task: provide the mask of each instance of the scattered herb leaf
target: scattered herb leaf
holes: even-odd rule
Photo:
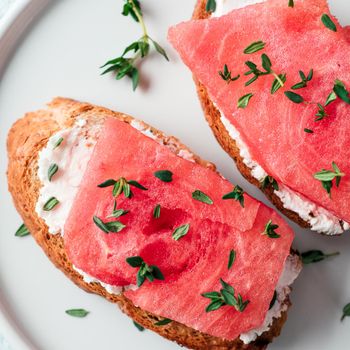
[[[85,317],[90,313],[84,309],[68,309],[70,310],[66,310],[65,313],[71,316],[81,318]]]
[[[52,197],[44,204],[43,209],[45,211],[50,211],[59,204],[59,201],[54,197]]]
[[[57,173],[58,169],[58,165],[56,164],[51,164],[48,170],[48,179],[50,183],[51,181],[53,176]]]
[[[267,187],[271,185],[272,186],[274,190],[279,191],[279,187],[277,181],[271,176],[266,176],[262,182],[262,189],[266,189]]]
[[[349,317],[350,315],[350,303],[348,303],[348,304],[344,306],[343,310],[343,314],[341,318],[341,322],[342,321],[346,318],[344,317]]]
[[[107,227],[101,219],[96,216],[93,216],[93,221],[98,228],[99,228],[106,233],[109,233],[109,231]]]
[[[238,101],[238,108],[243,108],[243,109],[247,107],[250,100],[253,96],[252,92],[247,94],[241,97]]]
[[[315,132],[314,131],[310,129],[306,128],[304,128],[304,132],[311,134]]]
[[[123,191],[125,198],[129,198],[133,195],[132,194],[129,183],[125,181],[124,180],[123,187]]]
[[[294,8],[294,0],[289,0],[288,6],[292,8]]]
[[[273,296],[273,297],[270,303],[269,310],[271,310],[275,303],[277,299],[277,293],[275,289]]]
[[[262,41],[257,41],[252,43],[247,47],[245,48],[244,53],[247,54],[251,54],[259,51],[264,49],[265,47],[265,43]]]
[[[61,144],[64,140],[61,136],[55,143],[53,146],[53,149],[55,149],[61,145]]]
[[[206,5],[206,12],[212,13],[215,12],[216,8],[216,0],[207,0]]]
[[[190,224],[185,224],[178,227],[174,230],[172,234],[172,238],[176,241],[178,241],[181,237],[185,236],[188,232],[190,227]]]
[[[286,82],[286,74],[279,74],[278,77],[280,79],[275,78],[272,85],[271,90],[271,94],[273,94],[277,92],[283,85],[281,83],[282,80],[283,84]]]
[[[235,260],[236,256],[236,252],[233,250],[231,250],[229,255],[228,266],[228,270],[230,270]]]
[[[120,222],[118,221],[104,222],[99,218],[97,216],[93,216],[93,221],[98,228],[99,228],[106,233],[117,233],[123,230],[126,226]]]
[[[30,235],[30,233],[28,229],[27,228],[24,223],[17,229],[17,230],[15,234],[16,237],[22,237]]]
[[[160,217],[161,209],[161,208],[160,204],[157,204],[154,209],[153,212],[153,217],[157,219]]]
[[[274,239],[276,238],[280,238],[280,235],[276,232],[275,231],[279,226],[275,224],[272,223],[272,220],[269,220],[265,227],[265,229],[263,233],[262,234]]]
[[[122,192],[123,194],[123,189],[125,181],[124,178],[120,178],[119,180],[115,182],[114,187],[113,185],[112,195],[117,198]]]
[[[141,332],[142,332],[146,329],[138,323],[134,321],[133,322],[134,326]]]
[[[159,321],[154,324],[156,326],[163,326],[168,324],[174,321],[168,318],[164,318],[164,319]]]
[[[332,91],[327,98],[325,105],[325,107],[329,105],[330,103],[334,102],[337,98],[337,96],[335,92],[333,91]]]
[[[225,63],[223,71],[219,71],[219,74],[221,78],[229,84],[231,82],[238,80],[240,77],[240,75],[238,75],[232,78],[231,71],[229,71],[228,67]]]
[[[341,81],[337,80],[334,86],[333,90],[336,95],[341,99],[348,104],[350,104],[350,100],[349,93],[346,89],[344,84]]]
[[[307,83],[312,80],[313,76],[313,69],[311,69],[307,77],[303,71],[299,71],[299,73],[301,80],[300,82],[292,86],[291,89],[295,90],[307,87]]]
[[[153,265],[149,265],[145,263],[143,259],[139,256],[134,256],[126,259],[126,261],[131,267],[135,268],[139,268],[139,270],[137,274],[137,286],[140,287],[144,282],[147,278],[150,282],[153,282],[155,278],[156,279],[160,280],[164,280],[164,277],[160,270],[157,266]]]
[[[172,180],[173,173],[171,171],[167,170],[159,170],[154,173],[154,176],[161,180],[161,181],[166,182],[171,182]]]
[[[148,189],[136,181],[134,180],[131,180],[127,181],[128,184],[142,190],[148,190]]]
[[[240,205],[244,208],[244,192],[242,188],[240,186],[236,185],[233,190],[233,191],[226,194],[221,198],[224,200],[233,199],[237,201],[239,201]]]
[[[311,251],[307,251],[301,254],[301,256],[303,264],[307,264],[316,263],[325,260],[325,259],[330,257],[339,255],[341,253],[337,252],[329,254],[326,254],[319,250],[309,250]]]
[[[130,212],[127,210],[122,209],[118,209],[114,208],[112,214],[106,217],[109,218],[119,218],[121,216],[125,215]]]
[[[291,91],[285,91],[284,93],[288,99],[295,103],[299,104],[303,102],[304,102],[304,98],[302,96]]]
[[[143,259],[139,256],[132,256],[134,257],[130,257],[126,259],[127,262],[130,266],[135,268],[136,267],[141,267],[142,263],[143,263]]]
[[[319,121],[324,119],[325,117],[329,116],[327,112],[325,111],[325,107],[322,105],[318,103],[317,105],[318,107],[319,108],[317,114],[316,112],[316,117],[315,121]]]
[[[110,187],[108,186],[113,186],[115,185],[117,181],[113,179],[109,179],[103,182],[98,185],[97,186],[97,187],[101,188]]]
[[[213,204],[213,200],[207,195],[201,191],[199,190],[195,190],[192,194],[192,198],[196,200],[210,205]]]
[[[321,18],[323,24],[329,29],[335,32],[337,32],[337,28],[335,24],[332,20],[327,14],[323,14]]]

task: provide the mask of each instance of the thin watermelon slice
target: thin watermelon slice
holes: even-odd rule
[[[148,265],[156,265],[164,275],[164,280],[147,281],[135,291],[127,290],[126,295],[136,305],[155,314],[172,319],[206,333],[234,340],[239,334],[262,324],[293,240],[293,232],[281,218],[272,210],[245,194],[243,208],[238,201],[221,199],[223,195],[232,191],[233,186],[214,171],[179,157],[154,140],[142,134],[126,123],[113,119],[107,119],[98,139],[64,229],[64,243],[70,261],[78,268],[103,282],[117,286],[136,284],[136,269],[127,264],[126,258],[139,255]],[[130,211],[118,218],[126,227],[118,233],[105,233],[92,221],[95,215],[105,222],[116,220],[107,217],[113,212],[114,200],[111,187],[101,188],[96,186],[108,179],[122,178],[136,181],[148,190],[144,190],[131,186],[133,195],[130,199],[121,194],[117,199],[117,208]],[[209,301],[200,294],[220,289],[220,278],[231,284],[242,297],[250,302],[242,314],[230,306],[223,306],[219,310],[208,313],[204,311]],[[261,234],[269,220],[278,225],[279,239],[273,239]],[[190,224],[189,232],[177,241],[172,238],[173,231],[180,226]],[[194,190],[200,190],[212,199],[213,204],[207,204],[192,198]],[[173,173],[172,182],[163,182],[153,174],[160,170],[167,170]],[[228,271],[228,260],[231,249],[236,251],[236,258],[232,267]],[[159,203],[161,207],[160,218],[153,217],[153,210]]]
[[[262,3],[235,10],[223,17],[186,22],[171,28],[169,32],[169,39],[196,77],[206,88],[211,98],[225,116],[239,132],[252,157],[270,175],[281,183],[315,203],[327,209],[338,217],[350,222],[350,139],[348,135],[350,130],[349,105],[339,98],[324,109],[328,115],[320,121],[315,121],[318,110],[317,102],[324,105],[335,84],[335,80],[340,79],[350,90],[350,62],[349,29],[344,30],[330,13],[327,2],[323,0],[294,0],[295,8],[290,8],[287,1],[269,0]],[[286,73],[287,79],[284,87],[272,95],[270,91],[274,78],[271,74],[259,77],[255,82],[246,87],[245,83],[251,78],[243,75],[249,70],[244,62],[252,61],[261,67],[261,56],[264,52],[269,57],[276,74]],[[314,178],[314,174],[324,169],[331,170],[333,161],[345,175],[337,188],[334,181],[330,197],[320,181]],[[293,103],[283,93],[300,81],[299,70],[303,71],[307,75],[312,68],[315,74],[306,88],[293,91],[302,96],[306,103]],[[223,70],[225,63],[234,75],[241,74],[241,78],[229,84],[220,77],[218,72]],[[260,40],[266,43],[265,50],[249,54],[243,54],[244,49],[252,43]],[[329,29],[321,22],[322,14],[327,14],[337,26],[337,33]],[[246,108],[238,108],[238,99],[249,93],[254,94]],[[314,134],[306,133],[303,129],[312,129]]]

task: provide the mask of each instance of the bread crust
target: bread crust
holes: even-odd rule
[[[211,100],[207,91],[203,84],[200,83],[198,79],[194,76],[193,79],[194,79],[199,99],[207,121],[221,147],[228,153],[235,162],[240,173],[252,184],[259,188],[275,206],[280,212],[303,228],[311,228],[310,224],[304,220],[295,212],[285,208],[281,200],[274,192],[274,190],[271,184],[263,188],[261,183],[257,179],[252,176],[250,168],[245,165],[241,156],[240,155],[240,150],[235,141],[230,136],[227,130],[220,119],[221,115],[219,110],[215,106]],[[205,19],[210,17],[210,14],[205,10],[206,4],[206,0],[197,0],[192,19]]]
[[[137,307],[123,295],[111,295],[98,283],[86,283],[81,275],[74,269],[65,252],[63,238],[59,235],[53,235],[48,232],[48,228],[45,223],[35,212],[35,207],[39,194],[41,184],[37,174],[38,153],[44,147],[51,136],[58,131],[72,126],[78,118],[86,120],[88,124],[100,122],[107,117],[113,117],[130,124],[134,119],[127,115],[89,104],[63,98],[56,98],[48,105],[48,109],[27,114],[13,125],[9,133],[7,143],[9,163],[8,168],[8,186],[17,209],[35,240],[42,248],[51,261],[68,277],[77,285],[88,292],[97,294],[118,305],[121,310],[142,326],[152,330],[166,338],[191,349],[207,349],[258,350],[265,349],[274,337],[278,336],[287,317],[287,312],[283,312],[280,318],[275,319],[269,331],[264,333],[253,342],[247,345],[238,339],[231,341],[211,336],[200,332],[174,321],[164,326],[155,326],[155,322],[163,319]],[[154,128],[149,127],[152,132],[163,140],[164,145],[170,147],[176,154],[182,150],[190,151],[174,137],[169,137]],[[194,155],[194,160],[199,164],[215,171],[214,165]],[[289,308],[290,304],[289,298],[284,302]]]

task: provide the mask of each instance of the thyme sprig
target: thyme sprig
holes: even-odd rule
[[[155,278],[156,279],[160,280],[164,280],[164,277],[162,273],[158,267],[154,265],[149,265],[139,256],[134,256],[126,258],[126,262],[132,267],[135,268],[139,268],[137,275],[137,286],[140,287],[144,282],[147,278],[150,282],[153,282]]]
[[[325,106],[321,105],[323,104],[317,103],[318,109],[318,113],[317,111],[316,116],[317,118],[315,119],[316,123],[318,121],[324,120],[323,119],[326,117],[330,115],[326,112],[325,107]]]
[[[269,220],[267,224],[265,225],[265,229],[263,233],[262,234],[274,239],[276,238],[280,238],[280,235],[275,231],[279,226],[275,224],[272,223],[272,220]]]
[[[319,262],[324,260],[330,257],[336,256],[340,254],[341,253],[337,252],[327,254],[319,250],[311,250],[302,253],[301,256],[303,264],[310,264]]]
[[[215,311],[221,307],[227,305],[234,307],[237,311],[242,312],[245,310],[250,301],[249,300],[243,301],[241,294],[238,294],[236,298],[235,291],[233,287],[227,283],[223,279],[219,279],[222,287],[219,292],[215,291],[201,294],[202,296],[211,300],[210,304],[207,306],[206,311],[207,312]]]
[[[168,61],[170,61],[165,51],[155,40],[150,37],[146,28],[140,2],[137,0],[125,0],[122,14],[125,16],[130,16],[141,25],[142,35],[138,40],[126,47],[122,55],[116,58],[109,60],[99,68],[105,68],[101,75],[111,72],[116,72],[116,79],[119,80],[127,76],[127,77],[131,78],[132,82],[133,90],[135,90],[139,84],[140,78],[139,70],[137,67],[138,62],[144,58],[149,54],[151,48],[151,44],[153,45],[154,49]],[[127,57],[125,55],[133,53],[131,56]]]
[[[232,73],[231,72],[228,68],[227,64],[225,64],[223,70],[218,72],[220,76],[223,80],[227,82],[227,84],[228,84],[239,79],[240,78],[240,74],[234,77],[232,77]]]
[[[245,83],[245,87],[250,85],[254,82],[260,77],[266,75],[272,75],[276,78],[275,79],[272,86],[271,92],[272,94],[278,90],[277,86],[282,87],[283,87],[286,80],[286,76],[275,73],[275,72],[272,68],[272,64],[270,59],[266,54],[262,54],[261,57],[261,65],[263,69],[263,70],[259,69],[255,63],[251,61],[246,61],[245,63],[249,69],[244,75],[247,76],[253,75],[253,76],[250,80]]]
[[[243,208],[244,208],[244,191],[240,186],[236,185],[232,191],[224,195],[222,198],[224,200],[232,199],[238,201]]]
[[[293,90],[295,90],[307,87],[307,83],[311,81],[313,77],[313,69],[311,69],[307,77],[304,72],[300,70],[299,73],[301,80],[299,83],[297,83],[290,88]]]
[[[321,181],[323,188],[326,190],[330,197],[331,197],[331,190],[333,186],[333,180],[335,179],[336,186],[339,187],[341,179],[341,178],[345,176],[345,174],[341,172],[339,168],[333,160],[332,165],[333,170],[329,170],[323,169],[320,171],[314,174],[314,178],[317,180]]]
[[[123,193],[125,197],[126,198],[130,198],[134,195],[130,187],[131,186],[145,191],[148,190],[148,189],[136,181],[134,180],[127,180],[123,177],[122,177],[117,180],[113,179],[109,179],[97,185],[97,187],[102,188],[113,186],[112,195],[116,198]]]

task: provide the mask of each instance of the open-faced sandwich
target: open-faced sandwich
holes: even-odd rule
[[[235,161],[242,174],[252,183],[260,187],[277,207],[290,218],[302,226],[324,234],[337,235],[348,229],[350,220],[350,187],[349,106],[350,62],[349,29],[341,27],[337,20],[331,15],[326,0],[278,0],[256,1],[218,0],[198,0],[192,20],[172,27],[169,32],[170,40],[194,75],[200,99],[208,122],[219,142]]]
[[[57,97],[46,109],[28,114],[13,125],[8,137],[8,183],[16,206],[30,232],[54,264],[79,286],[86,290],[100,295],[115,303],[139,324],[192,349],[264,349],[280,332],[286,318],[289,301],[290,286],[301,270],[300,258],[290,249],[294,234],[284,220],[270,208],[252,198],[237,186],[233,186],[216,172],[212,164],[200,159],[173,137],[168,137],[151,127],[126,115],[88,104]]]

